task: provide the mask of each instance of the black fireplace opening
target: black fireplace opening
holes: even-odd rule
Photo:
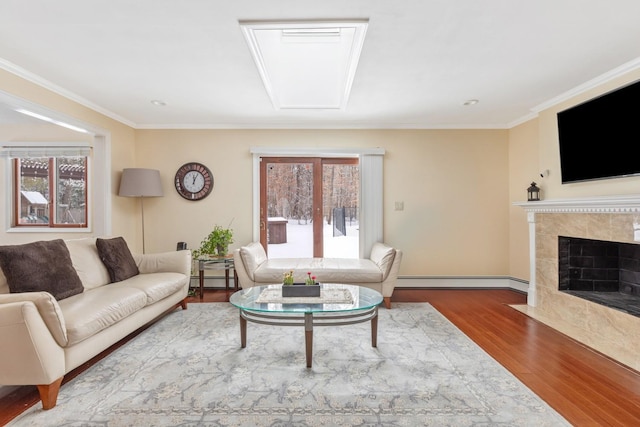
[[[558,236],[559,270],[559,291],[563,292],[640,317],[640,245],[636,244]]]

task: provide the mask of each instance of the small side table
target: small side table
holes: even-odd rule
[[[234,263],[233,254],[229,254],[224,256],[204,258],[198,259],[199,269],[199,286],[200,300],[203,301],[204,277],[204,270],[209,269],[225,269],[225,290],[230,290],[230,270],[233,269],[234,285],[235,290],[238,290],[239,285]]]

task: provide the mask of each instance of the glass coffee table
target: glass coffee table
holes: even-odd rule
[[[356,324],[371,321],[371,335],[372,347],[377,347],[377,331],[378,307],[383,299],[379,292],[365,287],[341,284],[320,284],[321,290],[321,296],[304,298],[290,297],[282,297],[282,285],[258,286],[242,290],[231,295],[229,302],[240,310],[240,325],[241,347],[246,348],[246,340],[247,322],[278,326],[303,326],[305,331],[306,363],[308,368],[312,368],[313,326],[336,326]]]

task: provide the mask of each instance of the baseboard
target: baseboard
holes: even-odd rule
[[[221,276],[205,276],[204,281],[204,288],[209,289],[225,289],[225,278],[222,274]],[[191,276],[190,287],[192,288],[199,288],[199,276]],[[230,277],[229,284],[230,288],[234,288],[234,279],[232,274]]]
[[[509,277],[499,276],[462,276],[458,277],[454,276],[414,276],[410,277],[399,277],[397,281],[396,287],[400,288],[445,289],[498,289],[502,288],[515,290],[526,294],[528,289],[528,282],[523,280]]]
[[[15,391],[21,387],[23,387],[24,386],[6,385],[0,385],[0,398],[2,398]]]

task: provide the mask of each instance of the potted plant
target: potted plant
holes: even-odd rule
[[[230,228],[224,228],[218,225],[215,225],[213,230],[209,234],[201,243],[200,247],[193,251],[193,258],[196,259],[203,255],[227,256],[229,245],[234,242],[233,237],[233,230]]]
[[[315,285],[316,283],[316,276],[312,276],[311,273],[312,272],[307,272],[307,276],[305,279],[305,285]]]
[[[282,284],[282,297],[319,297],[321,294],[319,285],[316,281],[316,276],[312,276],[310,271],[308,272],[304,283],[294,283],[294,273],[292,269],[288,272],[284,273]]]
[[[283,274],[283,285],[288,286],[290,286],[294,284],[293,270],[290,271]]]

